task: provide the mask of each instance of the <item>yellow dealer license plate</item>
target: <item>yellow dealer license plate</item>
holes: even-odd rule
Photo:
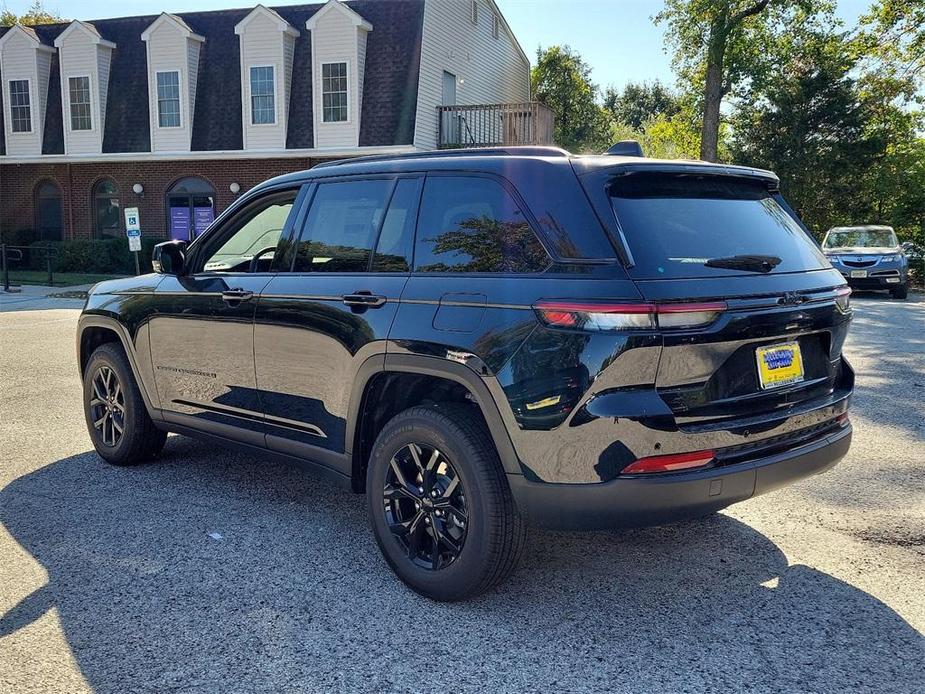
[[[804,372],[799,342],[789,342],[757,348],[756,352],[760,385],[764,389],[774,388],[802,381],[804,377]]]

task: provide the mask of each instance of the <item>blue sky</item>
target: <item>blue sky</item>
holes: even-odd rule
[[[502,12],[533,63],[537,46],[568,44],[577,50],[593,68],[593,80],[603,87],[611,84],[620,86],[629,81],[650,81],[655,79],[673,83],[669,57],[663,51],[662,31],[649,20],[662,6],[661,0],[498,0]],[[73,0],[45,0],[46,7],[63,15],[84,20],[130,15],[157,14],[164,10],[178,12],[248,6],[250,2],[239,0],[134,0],[119,3],[108,0],[81,0],[75,13]],[[850,25],[869,7],[871,0],[838,0],[838,15]],[[0,6],[5,5],[14,12],[23,13],[32,0],[0,0]],[[301,3],[284,1],[264,0],[268,6],[276,6]]]

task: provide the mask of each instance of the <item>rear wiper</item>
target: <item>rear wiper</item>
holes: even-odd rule
[[[783,261],[778,256],[762,255],[752,255],[744,254],[732,256],[713,258],[706,261],[704,265],[708,267],[731,269],[737,269],[749,271],[768,273],[775,267]]]

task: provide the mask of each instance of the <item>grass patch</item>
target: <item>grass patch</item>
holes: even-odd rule
[[[116,275],[73,273],[53,273],[53,285],[62,287],[91,284],[120,277]],[[9,274],[11,284],[40,285],[48,286],[48,276],[47,271],[11,270]],[[0,282],[4,279],[0,276]]]

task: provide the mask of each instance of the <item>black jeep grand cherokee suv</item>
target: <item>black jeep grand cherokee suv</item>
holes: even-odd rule
[[[854,375],[841,353],[850,320],[849,292],[781,196],[773,173],[745,168],[611,156],[575,157],[551,147],[421,154],[340,162],[270,180],[245,194],[193,243],[168,242],[155,249],[156,274],[99,284],[92,290],[79,324],[77,341],[88,428],[98,454],[114,464],[131,464],[156,456],[170,431],[204,437],[309,466],[367,496],[371,528],[388,563],[413,590],[439,600],[456,600],[484,591],[509,574],[524,543],[526,522],[562,528],[602,528],[698,517],[829,468],[848,451],[852,430],[846,416]]]

